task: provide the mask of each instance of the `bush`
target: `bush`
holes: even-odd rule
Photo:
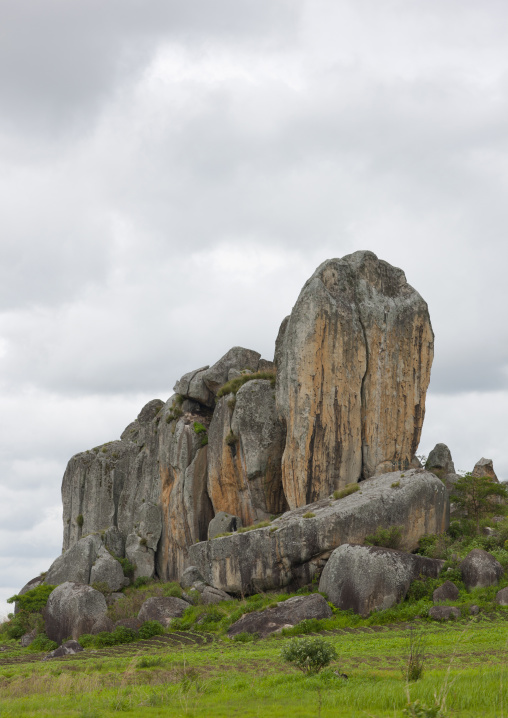
[[[176,582],[170,582],[163,585],[162,589],[162,593],[164,597],[173,597],[182,598],[182,589],[180,585]]]
[[[237,443],[238,439],[238,438],[234,433],[231,429],[225,438],[225,443],[229,446],[233,446]]]
[[[29,646],[30,651],[41,652],[48,652],[52,651],[58,647],[58,644],[54,641],[50,640],[44,633],[40,633]]]
[[[310,512],[305,513],[303,516],[304,519],[307,519],[315,517],[315,513],[308,511]]]
[[[280,655],[285,662],[292,663],[303,672],[307,674],[313,674],[317,673],[330,664],[331,661],[337,658],[336,649],[328,642],[321,637],[314,637],[312,638],[297,638],[290,640],[282,650]]]
[[[139,629],[138,634],[141,639],[148,639],[155,636],[164,634],[164,629],[160,622],[153,620],[149,621],[145,621]]]
[[[352,494],[360,490],[360,485],[357,483],[352,483],[347,485],[344,489],[335,491],[333,494],[333,498],[336,500],[343,498]]]
[[[238,529],[237,528],[237,533],[242,533],[257,529],[263,528],[267,527],[271,525],[271,521],[263,521],[256,524],[250,525],[252,526],[242,527]]]
[[[93,646],[95,641],[95,636],[90,634],[83,634],[79,637],[79,641],[80,645],[84,648],[87,648]]]
[[[132,580],[136,567],[136,565],[132,563],[129,559],[116,556],[113,557],[121,564],[125,576]]]
[[[236,642],[245,643],[251,642],[259,638],[259,633],[250,633],[245,631],[235,635],[232,640]]]
[[[21,595],[15,595],[7,599],[7,603],[12,603],[17,602],[20,611],[25,611],[29,613],[37,612],[41,612],[46,605],[49,595],[57,586],[44,584],[32,589]]]
[[[403,527],[393,526],[387,529],[380,527],[378,528],[375,534],[371,535],[365,537],[365,544],[369,545],[386,547],[388,548],[397,549],[400,547],[402,540],[402,535]]]
[[[147,585],[151,584],[153,581],[153,579],[146,576],[141,576],[137,578],[136,578],[133,583],[132,585],[136,588],[140,588]]]
[[[84,518],[82,514],[79,514],[76,518],[76,522],[77,526],[81,528],[82,527],[84,522]],[[105,450],[104,448],[103,451]]]
[[[206,427],[201,423],[199,422],[194,422],[193,425],[194,432],[197,434],[206,433],[207,431]]]

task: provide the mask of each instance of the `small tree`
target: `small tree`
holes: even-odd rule
[[[477,533],[480,533],[480,519],[493,511],[494,507],[493,497],[498,496],[504,498],[508,498],[508,492],[505,486],[496,482],[489,476],[478,477],[467,472],[464,476],[459,478],[455,484],[451,500],[467,512],[468,517],[475,519]]]
[[[336,659],[337,655],[335,648],[328,642],[321,637],[307,637],[291,639],[281,652],[281,657],[287,662],[292,663],[306,674],[312,674],[317,673],[323,668],[329,665],[332,660]]]

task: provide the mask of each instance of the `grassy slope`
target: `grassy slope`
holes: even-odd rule
[[[78,656],[54,661],[0,665],[0,715],[5,716],[76,716],[94,718],[126,712],[133,716],[213,716],[217,718],[233,716],[400,716],[407,702],[406,687],[401,670],[408,647],[408,626],[366,627],[328,634],[327,638],[336,645],[340,657],[337,668],[349,675],[348,681],[340,680],[329,670],[316,677],[307,677],[281,662],[279,655],[285,636],[248,643],[234,643],[217,636],[207,645],[189,644],[193,637],[200,638],[203,634],[170,634],[163,640],[86,652]],[[427,703],[442,689],[448,676],[452,682],[446,705],[458,716],[502,716],[501,700],[508,714],[508,672],[506,664],[506,651],[508,636],[508,613],[503,612],[493,620],[483,618],[446,625],[423,622],[428,654],[424,678],[410,687],[412,701],[418,698]]]

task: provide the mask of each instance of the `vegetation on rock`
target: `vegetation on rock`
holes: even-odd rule
[[[229,381],[220,388],[217,393],[217,399],[232,393],[236,395],[240,388],[246,383],[250,381],[259,379],[264,380],[269,380],[274,387],[275,385],[276,375],[275,371],[262,371],[242,375]]]

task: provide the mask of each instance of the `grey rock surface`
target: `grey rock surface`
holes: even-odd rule
[[[187,589],[192,587],[195,582],[204,582],[203,576],[197,567],[193,566],[189,566],[182,574],[180,580],[180,584],[183,589]]]
[[[122,619],[117,620],[114,625],[116,629],[118,627],[123,627],[128,628],[132,630],[138,631],[143,622],[137,618],[128,618]]]
[[[99,583],[106,583],[110,591],[115,592],[120,590],[124,585],[125,576],[121,564],[115,559],[114,559],[107,549],[101,546],[97,552],[95,561],[91,567],[89,581],[90,584]]]
[[[232,624],[228,630],[228,636],[232,638],[242,632],[256,633],[263,638],[284,628],[294,626],[304,620],[331,618],[332,612],[325,599],[319,594],[313,594],[309,596],[295,597],[279,603],[276,607],[249,613],[242,616],[239,620]]]
[[[497,592],[496,597],[496,603],[503,606],[508,606],[508,587],[507,587]]]
[[[43,660],[46,660],[54,658],[61,657],[68,655],[72,655],[84,650],[83,647],[75,640],[69,640],[64,643],[56,649],[49,653]]]
[[[219,589],[210,586],[206,586],[201,594],[201,600],[204,605],[218,604],[222,601],[229,601],[233,600],[231,596],[225,592]]]
[[[33,630],[25,634],[21,637],[20,642],[21,647],[28,647],[35,639],[37,635],[37,631],[38,630],[34,629]]]
[[[50,595],[44,611],[45,626],[47,636],[58,643],[70,636],[76,641],[82,633],[90,633],[94,624],[107,613],[107,605],[103,595],[89,586],[72,582],[65,582],[55,588]]]
[[[157,547],[162,531],[162,519],[160,506],[150,502],[144,502],[137,512],[135,525],[137,530],[137,533],[144,542],[147,547],[155,551]]]
[[[444,475],[449,474],[455,474],[455,466],[448,446],[443,443],[438,443],[430,453],[427,460],[425,468],[430,471],[436,469]]]
[[[228,380],[229,370],[241,371],[247,369],[254,372],[258,369],[258,366],[261,355],[256,351],[240,347],[233,347],[211,367],[204,372],[203,380],[210,391],[215,395],[221,386],[225,384]]]
[[[151,578],[154,574],[154,550],[143,544],[143,540],[137,534],[133,533],[127,536],[126,545],[126,556],[135,566],[134,575],[134,579],[141,577],[146,577]]]
[[[408,469],[418,446],[425,410],[425,401],[433,355],[433,335],[426,302],[407,282],[403,271],[380,260],[372,252],[360,251],[342,258],[328,260],[321,265],[303,287],[284,330],[279,332],[276,349],[278,411],[288,429],[282,465],[282,476],[287,502],[292,509],[320,499],[350,483],[387,471]]]
[[[97,558],[99,551],[102,546],[102,542],[99,534],[92,534],[81,539],[55,560],[49,569],[45,577],[45,583],[51,585],[58,585],[69,581],[82,584],[89,584],[92,567]]]
[[[406,595],[412,581],[421,576],[437,577],[445,562],[382,547],[343,544],[332,553],[322,573],[319,584],[319,588],[335,606],[344,610],[352,610],[363,617],[367,617],[372,611],[387,609],[400,602]]]
[[[461,615],[460,609],[456,607],[444,606],[434,606],[429,609],[429,617],[434,620],[443,621],[454,620],[458,620]]]
[[[470,615],[475,616],[479,614],[480,612],[479,606],[475,605],[472,605],[469,610]]]
[[[497,584],[503,573],[503,569],[500,563],[489,553],[481,549],[472,549],[460,564],[461,576],[468,591],[474,588],[481,587],[485,587]]]
[[[457,586],[452,582],[447,580],[433,592],[433,602],[438,603],[446,601],[456,601],[459,595],[459,590]]]
[[[115,556],[121,558],[125,558],[125,539],[116,526],[110,526],[105,532],[103,538],[103,542],[106,548]]]
[[[267,527],[195,544],[189,548],[189,562],[200,570],[207,583],[232,594],[247,594],[289,586],[306,585],[335,548],[345,543],[361,543],[379,527],[401,526],[403,530],[402,550],[411,551],[417,548],[420,537],[426,534],[443,533],[448,528],[448,499],[445,487],[434,474],[416,469],[403,472],[388,473],[362,482],[359,491],[339,500],[327,498],[296,510],[287,512]],[[303,518],[307,512],[315,514],[314,518]],[[398,483],[397,489],[391,486]]]
[[[174,597],[150,597],[142,605],[137,618],[142,622],[150,620],[155,620],[161,623],[165,627],[169,626],[171,619],[181,617],[183,613],[189,606],[187,602],[181,599]]]
[[[113,631],[115,626],[112,620],[106,615],[102,615],[93,625],[89,634],[96,635],[103,632],[109,632]]]
[[[482,457],[482,458],[476,463],[471,475],[478,477],[488,476],[498,483],[498,478],[494,470],[493,463],[492,459]]]
[[[208,532],[208,539],[210,540],[214,538],[219,534],[227,532],[234,532],[243,525],[240,517],[228,513],[220,510],[209,523]]]

